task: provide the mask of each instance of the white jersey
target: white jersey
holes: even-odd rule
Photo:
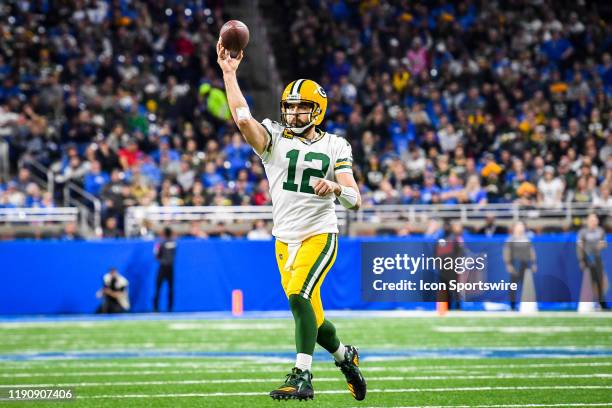
[[[268,178],[273,205],[273,235],[279,240],[286,243],[294,243],[301,242],[311,236],[323,233],[338,233],[337,218],[335,212],[335,194],[332,193],[325,197],[320,197],[315,194],[313,188],[321,177],[335,182],[335,175],[341,173],[352,173],[352,154],[350,144],[344,139],[333,134],[317,131],[317,135],[311,141],[292,135],[279,123],[266,119],[261,123],[268,133],[268,142],[265,151],[260,155]]]

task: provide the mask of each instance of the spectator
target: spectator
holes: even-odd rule
[[[494,214],[487,214],[485,220],[485,224],[477,231],[481,234],[490,237],[500,234],[506,234],[507,230],[505,227],[501,226],[496,223],[496,218]]]
[[[221,175],[219,170],[214,162],[209,161],[205,165],[205,170],[202,176],[202,182],[205,187],[210,188],[219,184],[223,184],[224,180],[223,176]]]
[[[110,217],[106,219],[105,224],[103,230],[103,234],[104,238],[118,238],[122,237],[122,234],[118,227],[117,219],[114,217]]]
[[[183,237],[190,238],[195,238],[197,239],[206,238],[209,236],[202,230],[201,225],[202,224],[198,221],[193,221],[190,223],[189,232]]]
[[[327,72],[329,76],[331,83],[335,84],[339,83],[342,76],[348,76],[351,70],[351,65],[346,59],[346,54],[342,51],[335,51],[333,57],[333,63],[328,67]]]
[[[554,176],[554,168],[551,166],[546,166],[544,170],[544,177],[539,181],[537,186],[538,190],[538,204],[548,207],[555,207],[560,206],[562,197],[563,196],[564,186],[562,181]]]
[[[596,208],[609,211],[612,210],[612,196],[610,193],[610,189],[606,183],[602,183],[598,193],[595,194],[593,198],[593,203]]]
[[[406,57],[408,61],[410,71],[413,76],[418,77],[421,73],[427,69],[428,59],[426,46],[423,45],[421,38],[417,37],[412,40],[412,46],[407,53]]]
[[[211,115],[212,118],[222,122],[231,119],[231,114],[225,93],[223,90],[213,87],[208,83],[204,83],[199,88],[199,95],[203,102],[202,103],[205,107],[204,111]]]
[[[448,184],[441,189],[440,195],[440,199],[443,204],[458,204],[459,200],[462,195],[467,195],[467,199],[471,193],[478,194],[478,191],[474,192],[474,188],[478,188],[478,186],[470,186],[470,191],[465,191],[462,184],[462,180],[453,172],[448,176]],[[480,199],[485,198],[481,196]],[[477,198],[476,196],[473,197]]]
[[[62,240],[66,240],[70,241],[77,240],[81,240],[82,236],[77,232],[77,227],[75,223],[73,222],[69,222],[65,224],[64,229],[63,235],[61,237]]]
[[[438,133],[438,137],[440,145],[442,152],[447,153],[455,150],[462,141],[462,132],[455,129],[453,125],[449,123],[442,129]]]
[[[227,239],[231,239],[233,236],[229,230],[228,229],[225,223],[221,221],[219,221],[214,228],[209,234],[210,237],[214,238]]]
[[[420,192],[420,202],[423,204],[436,204],[440,202],[440,189],[435,183],[435,176],[430,173],[426,173],[424,180],[424,184]]]
[[[463,192],[459,196],[460,202],[466,202],[474,204],[478,204],[483,205],[487,203],[487,198],[485,190],[483,190],[480,184],[479,177],[476,175],[471,175],[468,179],[466,186]]]
[[[183,160],[180,165],[180,171],[177,177],[177,181],[183,191],[189,191],[193,187],[195,180],[195,171],[191,167],[189,161]]]
[[[123,169],[127,170],[131,168],[136,164],[138,159],[142,158],[142,153],[139,149],[137,142],[132,138],[125,143],[124,147],[120,149],[118,154],[120,163]]]
[[[56,182],[61,183],[73,182],[80,183],[87,170],[87,166],[83,163],[81,158],[77,156],[72,156],[67,164],[62,170],[60,174],[56,178]]]
[[[99,195],[102,189],[110,180],[110,179],[107,173],[103,171],[99,161],[96,160],[91,162],[91,166],[89,170],[84,177],[84,186],[86,191],[91,194],[95,196]]]
[[[407,177],[409,182],[413,184],[419,184],[422,182],[424,171],[425,173],[427,162],[424,153],[421,149],[413,145],[411,145],[408,150],[408,157],[406,160]]]
[[[105,173],[109,174],[115,169],[119,168],[119,159],[117,155],[111,148],[107,140],[108,139],[102,139],[98,145],[98,149],[96,151],[96,159],[100,162],[102,169]]]
[[[231,171],[231,177],[232,179],[236,178],[238,171],[245,168],[252,153],[252,149],[244,140],[242,136],[239,132],[234,132],[231,137],[231,143],[224,150],[225,156],[229,162]]]
[[[272,235],[270,233],[264,220],[256,220],[253,224],[252,228],[247,234],[247,239],[252,240],[268,240],[272,239]]]

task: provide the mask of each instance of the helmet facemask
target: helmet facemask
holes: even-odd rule
[[[304,133],[313,126],[320,111],[318,104],[312,101],[296,99],[297,100],[286,100],[281,102],[281,122],[288,130],[297,135],[300,135]],[[303,115],[307,115],[307,119],[301,121],[299,117]],[[295,107],[297,104],[297,109],[289,112],[289,107]]]

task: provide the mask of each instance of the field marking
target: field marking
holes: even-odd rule
[[[284,359],[281,361],[255,361],[250,359],[246,361],[226,361],[204,362],[128,362],[124,363],[118,362],[84,362],[81,360],[75,360],[74,363],[60,362],[53,364],[49,364],[45,361],[29,361],[21,363],[16,363],[12,362],[8,364],[0,362],[0,368],[4,370],[34,370],[45,369],[68,368],[114,368],[118,367],[123,368],[176,368],[182,367],[191,368],[210,368],[237,367],[251,366],[255,365],[268,366],[271,364],[286,364],[291,359]]]
[[[408,406],[386,407],[389,408],[498,408],[541,407],[591,407],[612,406],[612,403],[557,403],[555,404],[506,404],[484,405],[447,405],[425,406],[414,406],[408,407]],[[368,407],[358,406],[353,408],[381,408],[376,406]]]
[[[499,332],[503,334],[510,333],[545,334],[552,333],[585,332],[603,332],[608,333],[612,331],[611,327],[601,326],[601,322],[594,321],[592,325],[580,325],[566,326],[555,324],[525,325],[509,325],[502,321],[498,325],[490,326],[479,325],[480,320],[475,320],[472,325],[468,319],[465,325],[449,325],[445,322],[435,322],[421,327],[434,332],[453,333],[482,333]],[[128,326],[128,324],[121,324],[95,323],[87,322],[74,325],[66,325],[60,322],[51,324],[26,324],[32,327],[25,327],[20,324],[0,324],[0,332],[5,336],[17,339],[28,337],[44,340],[53,337],[67,338],[82,333],[83,328],[96,330],[88,330],[88,334],[95,337],[102,337],[107,334],[105,330],[122,326]],[[156,329],[164,329],[169,331],[161,335],[171,338],[175,335],[171,331],[185,331],[195,336],[206,335],[212,332],[221,331],[259,330],[266,331],[291,331],[292,327],[289,322],[255,323],[231,322],[182,322],[164,322],[155,326]],[[337,323],[338,328],[345,330],[354,327],[355,322]],[[32,329],[47,329],[53,332],[35,333],[28,332]],[[135,338],[142,338],[147,337],[135,333]],[[151,327],[136,326],[134,327],[150,329]]]
[[[0,368],[22,370],[63,367],[67,368],[88,367],[173,367],[191,367],[196,368],[221,366],[219,367],[233,366],[256,365],[269,366],[270,364],[283,365],[295,359],[274,358],[251,356],[244,356],[237,360],[228,359],[221,357],[202,358],[195,361],[187,361],[181,358],[172,359],[168,361],[154,361],[150,362],[130,361],[102,362],[104,361],[79,359],[75,360],[29,360],[21,362],[0,362]],[[442,371],[450,369],[521,368],[586,367],[612,366],[612,361],[597,361],[581,362],[580,359],[568,358],[564,361],[545,363],[503,364],[453,364],[429,366],[414,365],[414,359],[406,358],[394,361],[408,363],[401,366],[377,366],[372,362],[367,364],[368,369],[383,369],[388,368],[393,369],[400,368],[413,370]],[[318,365],[334,362],[331,358],[327,360],[316,360],[313,364]],[[368,361],[365,357],[359,360]],[[475,361],[472,359],[465,359],[469,361]]]
[[[375,389],[368,390],[369,393],[411,393],[434,392],[452,392],[463,391],[467,392],[482,391],[511,391],[534,390],[553,390],[598,389],[612,389],[612,386],[603,385],[599,386],[589,385],[576,385],[572,386],[519,386],[485,387],[428,388]],[[85,396],[77,396],[77,399],[117,399],[121,398],[125,399],[138,398],[178,398],[201,397],[225,397],[248,396],[264,396],[269,398],[266,392],[214,392],[212,393],[187,393],[157,394],[112,394]],[[315,392],[318,394],[344,394],[347,390],[324,390]]]
[[[246,326],[262,324],[253,320],[271,320],[270,325],[277,325],[277,320],[291,320],[291,314],[287,311],[274,311],[272,312],[245,312],[243,316],[239,318],[233,317],[230,312],[190,313],[176,313],[165,315],[143,313],[105,316],[99,315],[37,316],[0,317],[0,330],[9,329],[36,328],[102,328],[128,322],[142,322],[142,326],[162,323],[183,322],[187,323],[204,324],[207,328],[210,323],[222,325],[227,323]],[[345,322],[341,319],[364,320],[375,318],[394,319],[410,318],[423,319],[433,319],[434,324],[449,320],[474,319],[482,320],[487,319],[523,319],[530,323],[531,320],[548,319],[552,320],[563,319],[578,319],[583,321],[607,319],[612,318],[612,314],[596,312],[589,313],[565,312],[541,312],[533,314],[525,314],[506,312],[497,312],[475,311],[471,312],[449,311],[445,316],[441,317],[434,311],[325,311],[332,318],[339,318],[338,325],[342,326]]]
[[[86,376],[112,376],[123,375],[127,376],[142,375],[169,374],[201,373],[203,372],[200,370],[171,370],[167,371],[159,370],[145,370],[143,371],[105,371],[101,372],[97,371],[72,372],[36,373],[20,373],[6,374],[4,373],[0,374],[0,378],[12,378],[16,377],[20,378],[43,377],[63,377]]]
[[[600,326],[543,326],[501,326],[497,327],[485,326],[436,326],[432,327],[432,331],[444,333],[492,333],[515,334],[551,334],[560,333],[583,332],[593,332],[612,333],[612,327]]]
[[[612,357],[612,348],[598,347],[563,346],[561,347],[487,347],[473,348],[469,347],[459,348],[404,349],[400,348],[394,350],[370,348],[364,360],[377,358],[381,359],[402,357],[407,358],[446,358],[460,359],[475,358],[553,358]],[[128,349],[99,351],[95,350],[86,350],[62,352],[56,351],[37,352],[33,350],[26,353],[0,354],[0,361],[47,360],[83,359],[148,358],[169,358],[174,357],[197,358],[220,358],[239,359],[249,357],[268,358],[294,358],[295,354],[291,351],[256,351],[240,352],[228,350],[224,351],[197,351],[164,349],[160,350],[143,350],[143,348],[152,348],[154,343],[148,343],[137,349]],[[322,353],[318,353],[314,356],[317,361],[325,359]]]
[[[214,379],[192,380],[124,381],[92,382],[60,383],[40,384],[0,384],[0,388],[25,387],[84,387],[113,386],[168,385],[194,385],[217,384],[260,383],[271,383],[278,382],[279,378],[251,378],[249,379]],[[544,375],[536,374],[526,374],[515,375],[509,374],[487,375],[449,376],[395,376],[367,377],[367,381],[422,381],[445,380],[496,380],[519,379],[555,379],[560,378],[564,379],[595,378],[601,379],[612,378],[612,374],[600,373],[578,374],[548,373]],[[314,382],[344,382],[344,378],[339,377],[319,377]]]
[[[156,321],[172,321],[205,320],[228,321],[261,320],[290,319],[291,315],[288,310],[280,311],[247,311],[239,318],[233,317],[230,312],[175,312],[171,314],[139,313],[115,315],[63,315],[33,316],[0,316],[0,324],[9,323],[15,324],[22,323],[67,322],[85,322]],[[543,311],[532,314],[523,314],[504,311],[450,311],[440,319],[470,318],[474,317],[481,318],[502,318],[511,319],[522,318],[526,319],[541,318],[575,318],[580,319],[589,318],[602,319],[611,318],[612,315],[599,312],[578,313],[574,311]],[[349,311],[343,310],[326,310],[327,316],[335,318],[427,318],[439,318],[435,310],[390,310],[386,311],[358,310]]]
[[[89,354],[84,358],[107,358],[138,357],[163,357],[186,357],[186,353],[193,357],[233,357],[240,358],[246,355],[270,356],[295,358],[295,352],[287,342],[266,344],[237,341],[232,346],[227,343],[206,340],[180,341],[165,340],[161,341],[142,341],[137,339],[127,343],[105,343],[101,340],[84,342],[71,340],[51,339],[47,342],[42,341],[20,346],[31,339],[25,338],[21,341],[3,340],[4,346],[0,352],[0,361],[42,358],[62,359],[66,354],[70,358],[78,358],[80,354]],[[408,342],[360,345],[362,349],[370,350],[371,359],[377,355],[385,357],[409,355],[415,357],[426,354],[429,359],[435,354],[442,355],[446,358],[457,358],[462,354],[479,355],[485,357],[486,354],[507,354],[499,357],[512,358],[519,354],[534,353],[556,354],[560,358],[566,357],[562,353],[592,353],[612,355],[610,343],[581,344],[565,343],[574,339],[553,339],[560,345],[539,347],[536,343],[526,339],[525,347],[515,347],[516,342],[492,340],[496,343],[488,346],[476,346],[478,340],[489,341],[484,336],[470,339],[471,345],[460,348],[455,348],[446,344],[429,348],[406,348]],[[237,352],[236,347],[249,351]],[[537,340],[541,343],[548,337],[543,337]],[[606,340],[600,337],[600,343]],[[92,356],[95,352],[99,356]],[[272,346],[276,351],[271,351]]]
[[[287,359],[268,361],[252,361],[248,359],[244,361],[229,361],[225,362],[221,359],[212,359],[214,362],[154,362],[148,363],[142,362],[107,362],[84,362],[80,359],[69,362],[64,361],[49,365],[46,361],[28,361],[21,363],[17,366],[12,366],[0,362],[0,368],[20,371],[46,369],[71,368],[182,368],[203,369],[203,373],[224,372],[232,372],[232,369],[218,371],[214,369],[231,366],[240,367],[258,365],[262,366],[249,371],[256,372],[261,370],[275,372],[284,370],[287,363],[294,361]],[[569,367],[607,367],[612,366],[612,362],[596,362],[527,363],[523,364],[481,364],[471,365],[467,364],[449,365],[438,365],[434,367],[416,366],[387,366],[365,365],[364,371],[391,371],[412,372],[416,371],[431,372],[447,372],[451,370],[458,371],[480,369],[523,369]],[[316,371],[337,371],[336,367],[326,367],[321,365],[326,363],[316,361],[315,365]],[[159,373],[167,373],[170,371],[160,370]],[[268,367],[271,363],[279,367]],[[121,371],[125,373],[133,371]]]
[[[232,331],[243,330],[291,330],[291,326],[286,323],[288,322],[268,322],[270,323],[252,322],[247,324],[241,321],[236,321],[222,322],[214,321],[212,322],[172,322],[167,324],[167,329],[172,330],[213,330],[224,331],[228,330]]]
[[[149,322],[148,326],[136,323],[136,327],[149,329],[153,327],[174,331],[203,332],[210,331],[271,330],[288,331],[292,329],[290,322],[284,321],[270,322],[223,321],[201,321],[197,322],[177,321]],[[56,335],[69,335],[73,333],[65,333],[66,329],[76,333],[83,329],[88,329],[92,335],[102,336],[105,329],[121,327],[134,326],[134,322],[46,322],[0,323],[0,332],[6,335],[17,336],[31,335],[35,337],[44,337],[48,333],[24,333],[25,330],[36,329],[47,329],[60,332]],[[584,331],[599,331],[610,332],[604,326],[600,326],[602,322],[597,320],[589,321],[580,321],[588,324],[564,327],[559,325],[560,321],[542,321],[540,326],[534,322],[524,322],[520,325],[507,325],[511,323],[503,320],[498,321],[499,326],[470,325],[471,321],[465,318],[462,326],[449,326],[447,321],[434,321],[422,327],[435,331],[450,332],[486,332],[506,327],[513,327],[531,329],[538,333],[538,329],[550,328],[559,332]],[[359,319],[355,319],[349,322],[338,322],[337,326],[341,329],[347,329],[354,325]],[[474,319],[474,323],[480,322],[484,319]]]

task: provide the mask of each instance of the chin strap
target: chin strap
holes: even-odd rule
[[[314,125],[314,120],[311,121],[311,122],[306,125],[302,127],[291,127],[287,126],[287,130],[288,129],[293,133],[297,135],[300,135],[310,128],[310,127]]]

